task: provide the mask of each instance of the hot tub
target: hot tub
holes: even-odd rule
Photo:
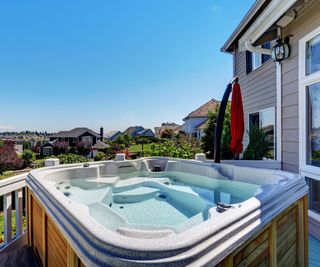
[[[147,265],[157,266],[214,265],[253,263],[266,263],[272,260],[304,262],[306,245],[302,237],[306,235],[306,201],[307,187],[305,181],[301,176],[285,172],[241,167],[189,160],[162,158],[146,158],[132,161],[111,161],[92,163],[88,165],[76,164],[39,169],[30,172],[27,179],[29,194],[29,240],[40,260],[45,264],[53,260],[50,254],[54,250],[60,264],[71,259],[87,266],[124,266]],[[284,225],[293,223],[289,231]],[[251,243],[257,245],[248,252]],[[282,243],[290,237],[292,242]],[[63,246],[69,254],[58,248]],[[39,226],[39,220],[44,223]]]

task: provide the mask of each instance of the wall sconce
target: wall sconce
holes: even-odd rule
[[[286,39],[285,42],[282,38],[278,39],[276,44],[272,47],[272,59],[277,62],[280,62],[286,59],[290,56],[290,47]]]

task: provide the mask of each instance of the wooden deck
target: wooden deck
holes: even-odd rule
[[[310,235],[309,236],[309,267],[320,267],[320,241]]]

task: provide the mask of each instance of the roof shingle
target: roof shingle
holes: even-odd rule
[[[206,117],[207,117],[209,112],[214,112],[219,105],[220,105],[220,101],[213,99],[212,99],[206,103],[205,104],[201,106],[197,109],[188,114],[183,120],[185,120],[189,118]]]

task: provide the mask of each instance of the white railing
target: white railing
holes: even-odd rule
[[[0,229],[4,231],[4,242],[0,246],[0,253],[6,252],[12,250],[20,248],[27,244],[27,235],[23,228],[23,189],[26,185],[26,179],[27,173],[17,175],[6,179],[0,180],[0,196],[3,196],[3,209],[4,225],[4,229]],[[12,196],[12,192],[14,192],[15,198],[15,215],[16,231],[15,236],[12,236],[12,207],[13,201]]]

